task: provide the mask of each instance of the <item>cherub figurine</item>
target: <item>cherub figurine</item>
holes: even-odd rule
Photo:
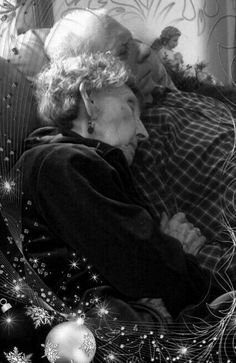
[[[216,85],[223,85],[220,81],[215,78],[212,74],[205,69],[207,65],[203,62],[199,62],[192,65],[188,64],[184,64],[183,55],[179,52],[174,52],[173,49],[177,47],[179,38],[182,35],[179,29],[173,26],[166,26],[162,31],[159,38],[156,38],[152,44],[151,47],[159,56],[164,64],[174,83],[177,88],[179,87],[179,83],[181,79],[186,78],[190,80],[191,78],[193,83],[204,83]],[[176,73],[177,76],[179,71],[179,75],[176,80],[174,76]]]
[[[159,51],[161,57],[164,62],[169,64],[170,65],[172,69],[176,69],[179,65],[183,64],[183,57],[181,53],[179,52],[174,52],[173,49],[178,45],[178,41],[181,34],[180,30],[175,27],[171,26],[168,26],[162,30],[159,40],[160,40],[161,48]]]

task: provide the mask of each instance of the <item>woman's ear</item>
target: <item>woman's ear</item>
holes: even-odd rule
[[[97,117],[97,112],[98,112],[97,108],[93,102],[88,94],[87,89],[86,91],[86,87],[84,83],[85,82],[82,82],[79,89],[87,112],[91,120],[95,120]]]

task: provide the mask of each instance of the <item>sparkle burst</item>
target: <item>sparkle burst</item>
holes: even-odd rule
[[[104,317],[109,314],[109,310],[107,308],[107,304],[103,302],[103,303],[98,304],[97,307],[97,313],[99,317]]]
[[[98,275],[97,274],[93,274],[91,277],[91,281],[92,280],[96,282],[98,281]]]
[[[8,313],[4,313],[0,318],[0,329],[7,329],[9,332],[12,331],[13,328],[16,328],[17,322],[17,317],[11,313],[7,312]]]
[[[108,361],[106,362],[111,363],[117,361],[116,356],[113,352],[111,352],[105,357],[105,361]]]
[[[69,261],[70,265],[71,268],[74,269],[79,269],[79,261],[77,260],[71,260],[73,261]]]
[[[178,353],[182,356],[186,356],[188,353],[188,348],[184,346],[182,347],[180,347],[178,351]]]
[[[13,193],[14,193],[16,184],[13,180],[2,180],[2,182],[0,184],[0,191],[1,191],[3,195],[9,195]]]

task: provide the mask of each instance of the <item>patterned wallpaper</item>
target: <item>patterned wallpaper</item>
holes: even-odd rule
[[[115,17],[134,32],[136,36],[147,43],[151,43],[160,33],[163,28],[168,25],[173,25],[179,28],[182,33],[177,50],[183,54],[185,62],[192,64],[199,61],[205,61],[209,63],[209,70],[225,83],[229,83],[235,79],[235,46],[236,0],[178,0],[174,1],[170,0],[0,0],[0,42],[4,32],[6,38],[8,35],[10,25],[16,28],[19,34],[31,28],[47,27],[51,25],[53,21],[53,12],[55,21],[66,12],[76,8],[87,8],[91,9],[106,8],[111,15]]]
[[[91,9],[104,8],[108,9],[109,13],[127,26],[141,39],[150,43],[158,36],[163,28],[168,25],[172,25],[176,26],[181,30],[182,34],[179,44],[178,49],[184,56],[185,62],[193,64],[198,61],[205,61],[209,63],[209,70],[224,82],[230,83],[233,77],[235,42],[235,30],[236,0],[180,0],[176,1],[168,0],[64,0],[54,0],[54,17],[57,19],[70,9],[79,8],[89,8]]]

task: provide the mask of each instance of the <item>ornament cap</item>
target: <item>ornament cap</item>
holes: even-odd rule
[[[3,299],[0,299],[1,311],[4,313],[11,309],[12,307],[13,306],[9,303],[7,301],[5,298],[1,298]]]

